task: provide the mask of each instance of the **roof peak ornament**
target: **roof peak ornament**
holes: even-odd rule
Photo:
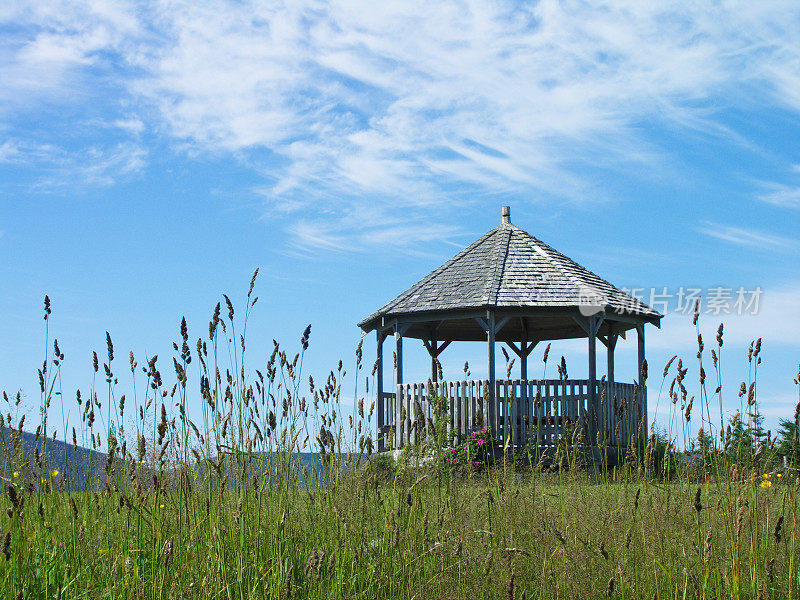
[[[502,209],[502,223],[509,224],[511,223],[510,216],[510,207],[508,206],[503,206]]]

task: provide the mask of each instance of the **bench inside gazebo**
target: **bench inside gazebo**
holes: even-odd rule
[[[502,209],[502,223],[359,324],[363,332],[377,331],[377,418],[378,450],[396,449],[423,441],[433,421],[455,442],[484,427],[490,431],[496,445],[508,448],[534,445],[543,454],[563,440],[580,440],[584,446],[612,448],[618,453],[647,434],[646,372],[644,326],[649,323],[659,326],[662,315],[586,269],[511,223],[509,206]],[[528,355],[541,342],[585,337],[588,341],[588,379],[530,379],[527,370]],[[477,341],[487,343],[488,378],[478,380],[440,381],[438,357],[453,341]],[[406,382],[403,371],[403,338],[421,339],[431,358],[431,377],[426,382]],[[614,381],[614,354],[617,341],[635,329],[638,343],[637,380],[628,384]],[[519,359],[520,379],[496,379],[496,344],[504,343]],[[394,336],[396,365],[395,390],[385,390],[383,347],[388,336]],[[607,350],[607,373],[598,380],[596,364],[597,339]]]

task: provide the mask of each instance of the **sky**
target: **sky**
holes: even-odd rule
[[[706,362],[719,323],[726,325],[722,358],[724,410],[728,418],[739,406],[738,385],[754,376],[746,357],[750,340],[764,338],[757,374],[759,405],[769,428],[794,415],[800,354],[800,307],[800,4],[794,1],[689,3],[595,2],[279,2],[55,0],[46,3],[5,0],[0,12],[0,389],[23,396],[22,411],[38,422],[38,370],[45,356],[44,295],[52,299],[48,344],[56,337],[63,353],[61,388],[72,425],[79,415],[70,398],[91,384],[91,351],[104,352],[108,330],[122,364],[130,348],[140,362],[156,353],[168,361],[184,315],[193,341],[205,333],[215,304],[227,293],[241,315],[252,273],[258,266],[257,303],[248,322],[248,369],[263,368],[275,338],[293,354],[307,324],[313,328],[303,370],[321,380],[343,358],[352,388],[360,321],[500,222],[500,207],[509,204],[513,222],[619,287],[636,293],[666,315],[661,329],[647,328],[650,415],[666,427],[669,409],[660,388],[662,367],[674,353],[682,357],[696,394],[698,370],[696,334],[684,293],[700,289]],[[465,359],[476,377],[486,375],[482,344],[453,344],[442,356],[446,379],[461,377]],[[587,376],[585,341],[553,343],[552,356],[565,355],[571,376]],[[404,345],[406,379],[426,379],[430,364],[421,343]],[[617,380],[635,378],[635,338],[617,346]],[[365,339],[365,363],[374,361],[374,334]],[[540,346],[532,356],[531,373],[543,368]]]

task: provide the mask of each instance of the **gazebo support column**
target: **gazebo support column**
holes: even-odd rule
[[[538,343],[538,341],[529,342],[526,340],[522,340],[518,348],[514,342],[508,341],[506,343],[511,349],[520,359],[520,374],[523,381],[527,381],[528,369],[527,358],[533,349]]]
[[[609,333],[607,339],[606,347],[607,351],[607,378],[605,402],[605,406],[602,412],[604,417],[603,430],[603,435],[605,440],[610,440],[613,435],[614,415],[614,403],[615,393],[614,389],[615,377],[614,369],[615,351],[615,347],[618,339],[618,335],[613,333]]]
[[[487,334],[488,348],[488,380],[489,384],[488,397],[488,406],[484,406],[485,424],[491,428],[493,437],[496,441],[500,439],[498,436],[499,431],[498,406],[497,401],[495,371],[495,345],[496,335],[510,319],[510,317],[504,317],[498,322],[495,321],[495,312],[491,309],[487,311],[487,319],[485,320],[479,317],[474,318]],[[510,420],[508,414],[504,414],[504,421],[506,428],[509,426]]]
[[[488,418],[488,423],[491,429],[492,436],[497,436],[498,431],[496,397],[495,364],[495,316],[494,311],[488,311],[487,319],[488,359],[488,377],[489,383],[488,406],[485,407]]]
[[[386,434],[384,430],[386,422],[384,396],[383,363],[383,343],[386,337],[386,333],[377,329],[377,347],[376,354],[377,370],[376,374],[377,396],[377,446],[378,452],[383,452],[386,447],[385,438]]]
[[[515,438],[515,443],[519,444],[523,443],[526,438],[525,427],[525,423],[520,414],[529,415],[528,396],[528,383],[527,360],[529,355],[538,342],[536,341],[531,342],[527,341],[527,329],[524,327],[525,339],[521,340],[518,348],[514,342],[509,341],[505,342],[520,359],[520,377],[521,375],[520,397],[514,399],[514,404],[512,407],[512,416]]]
[[[639,389],[639,397],[637,400],[638,410],[634,416],[636,420],[636,426],[635,430],[637,439],[641,436],[646,436],[648,429],[646,386],[646,367],[644,322],[636,325],[638,347],[637,358],[637,378]]]
[[[396,365],[396,384],[399,385],[403,383],[403,341],[402,332],[398,324],[396,325],[394,334],[396,347],[395,351]]]
[[[602,312],[598,315],[591,316],[585,319],[573,316],[574,321],[586,332],[588,340],[589,378],[588,388],[587,419],[585,426],[587,438],[587,443],[591,446],[597,443],[595,426],[598,422],[599,408],[599,401],[596,390],[597,386],[596,367],[596,341],[600,327],[605,317]]]
[[[408,325],[395,321],[394,326],[395,347],[396,379],[394,408],[395,430],[395,443],[397,448],[402,447],[406,440],[403,439],[404,435],[404,428],[406,428],[404,436],[411,437],[407,429],[408,422],[403,420],[402,394],[400,392],[400,386],[404,383],[403,372],[403,334],[408,330]]]
[[[439,364],[438,357],[450,344],[452,340],[444,341],[446,342],[440,344],[436,339],[432,332],[430,340],[422,340],[431,358],[431,381],[435,383],[438,381],[438,370]]]

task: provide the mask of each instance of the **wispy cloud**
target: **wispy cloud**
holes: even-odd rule
[[[797,178],[800,173],[800,165],[794,165],[788,177],[796,183],[789,183],[762,181],[757,183],[761,188],[762,191],[756,196],[759,201],[781,207],[787,208],[800,209],[800,180]]]
[[[754,247],[764,249],[788,249],[795,248],[799,245],[797,240],[759,231],[733,226],[723,225],[716,223],[708,223],[703,226],[698,228],[698,231],[706,235],[741,246]]]
[[[547,0],[534,4],[465,2],[375,4],[350,0],[271,3],[169,0],[140,3],[99,0],[78,4],[66,1],[36,5],[14,1],[0,10],[0,22],[16,24],[0,47],[4,85],[0,95],[0,119],[44,102],[68,102],[110,82],[120,95],[119,117],[106,118],[136,137],[145,129],[158,131],[175,145],[197,152],[233,154],[266,175],[269,204],[285,199],[285,206],[322,215],[335,211],[353,212],[376,203],[386,210],[401,203],[415,221],[433,206],[450,211],[453,196],[495,191],[535,190],[571,201],[607,199],[589,178],[576,175],[582,165],[641,172],[643,165],[658,164],[668,151],[640,125],[652,121],[692,135],[711,137],[742,145],[751,143],[719,118],[725,109],[760,104],[800,112],[800,74],[800,5],[794,2],[705,4],[670,6],[641,2],[565,4]],[[318,244],[337,248],[342,230],[325,233],[317,228]],[[776,189],[765,201],[795,203],[791,190]],[[307,217],[296,217],[292,230],[308,242]],[[139,117],[129,122],[123,113],[133,104]],[[422,241],[417,228],[404,234]],[[746,236],[752,245],[765,241]]]
[[[66,186],[87,185],[109,186],[123,177],[139,172],[145,167],[147,152],[143,146],[135,144],[121,143],[111,146],[87,146],[76,151],[49,144],[36,144],[16,139],[9,139],[0,145],[0,163],[12,164],[18,169],[30,169],[36,173],[33,187],[41,191],[45,191]]]

